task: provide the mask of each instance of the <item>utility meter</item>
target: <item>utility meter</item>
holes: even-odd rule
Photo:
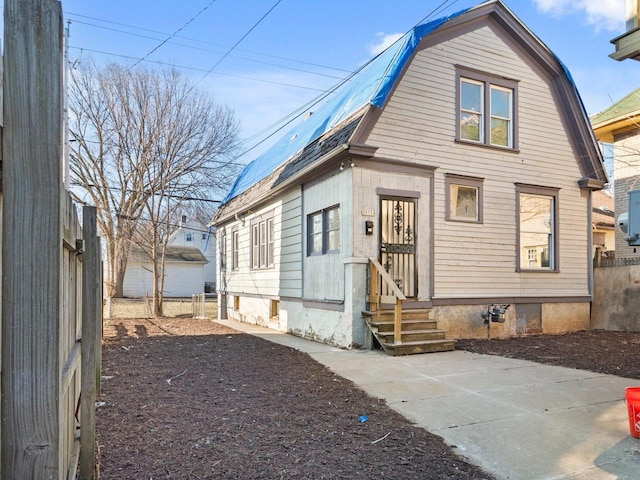
[[[625,239],[630,246],[640,246],[640,190],[633,190],[628,192],[628,196],[629,200],[628,205],[628,210],[626,222],[626,229],[625,231],[623,225],[625,222],[622,213],[618,218],[618,224],[620,227],[627,235]]]

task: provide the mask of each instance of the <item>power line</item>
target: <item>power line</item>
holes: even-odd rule
[[[244,49],[236,49],[236,50],[261,56],[283,60],[330,70],[340,71],[346,73],[350,73],[350,70],[320,64],[297,59]],[[164,36],[169,35],[165,32],[140,27],[90,16],[78,14],[71,12],[65,12],[69,15],[80,17],[133,29],[159,34]],[[228,48],[227,46],[203,40],[176,35],[174,38],[179,38],[190,41],[219,47]],[[76,23],[87,25],[114,31],[131,35],[139,36],[156,40],[156,38],[146,37],[132,33],[115,29],[110,29],[107,27],[101,26],[75,20]],[[189,47],[193,49],[198,47]]]
[[[262,64],[299,72],[336,79],[343,78],[333,75],[311,71],[279,64],[277,64],[236,55],[230,55],[228,56],[250,62]],[[145,39],[158,40],[157,38],[125,31],[79,21],[74,21],[74,23],[92,26],[99,28]],[[166,42],[173,45],[189,49],[202,51],[214,54],[220,54],[222,53],[209,49],[183,44],[176,42]],[[139,61],[144,61],[146,60],[140,57]],[[207,71],[204,69],[193,69],[196,70]],[[117,55],[113,53],[104,53],[106,54]],[[74,48],[83,48],[81,47],[71,47]],[[179,67],[182,68],[189,68],[187,67]]]
[[[149,52],[140,60],[128,68],[127,71],[133,68],[143,61],[160,48],[172,38],[181,31],[185,28],[209,8],[214,4],[216,0],[211,0],[211,2],[209,3],[177,30]]]
[[[241,145],[284,122],[281,126],[251,147],[244,151],[233,159],[232,162],[242,157],[265,142],[288,125],[306,110],[316,105],[333,93],[385,52],[381,52],[335,85],[322,93],[303,106],[298,108],[251,137],[241,142]],[[209,74],[224,60],[251,31],[257,27],[275,7],[282,1],[278,0],[264,16],[246,33],[228,51],[196,84],[200,83]],[[410,29],[406,33],[432,17],[437,13],[442,11],[458,2],[458,0],[444,0],[427,15]],[[319,89],[308,89],[312,90],[320,90]],[[113,54],[115,56],[124,56]]]
[[[269,15],[282,0],[277,0],[275,4],[244,34],[222,57],[222,58],[215,63],[203,77],[194,84],[192,88],[194,88],[200,83],[221,63],[252,31]]]
[[[372,58],[345,78],[340,82],[302,107],[297,109],[261,131],[265,132],[278,125],[283,121],[289,117],[289,120],[257,143],[243,152],[231,161],[235,161],[248,153],[272,137],[288,125],[304,111],[308,108],[312,108],[330,95],[356,75],[399,41],[404,35],[385,50]],[[435,8],[426,16],[407,31],[405,35],[416,27],[446,8],[453,6],[459,0],[454,0],[448,5],[446,5],[453,0],[445,0]],[[249,138],[254,138],[257,134]]]
[[[120,192],[131,193],[140,193],[140,191],[131,189],[125,189],[118,187],[114,187],[104,186],[93,184],[85,184],[77,182],[73,182],[70,186],[80,187],[86,190],[90,188],[95,188],[105,190],[111,190]],[[191,197],[180,195],[174,195],[165,193],[153,192],[153,195],[162,197],[171,198],[175,198],[188,201],[199,201],[207,203],[216,203],[220,204],[223,202],[221,200],[217,200],[195,197]]]
[[[139,59],[141,58],[97,50],[82,47],[70,46],[71,49],[90,52],[105,55],[132,60],[139,60],[136,65],[142,61],[155,64],[187,70],[190,70],[209,73],[213,73],[216,75],[225,76],[265,83],[288,87],[314,91],[323,92],[323,89],[291,84],[263,79],[239,75],[220,72],[213,72],[200,68],[180,65],[167,62]],[[128,71],[133,67],[129,67]]]

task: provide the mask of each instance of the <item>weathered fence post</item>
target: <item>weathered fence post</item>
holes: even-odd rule
[[[3,479],[56,479],[66,476],[60,453],[60,364],[61,273],[62,255],[61,209],[62,203],[62,14],[60,2],[55,0],[4,0],[4,48],[3,209],[3,237],[2,372],[2,390],[1,475]]]
[[[95,207],[85,206],[83,210],[83,236],[84,244],[82,290],[82,352],[81,391],[81,414],[79,476],[79,480],[93,480],[95,476],[95,404],[100,373],[102,308],[101,285],[100,239],[97,235],[97,216]]]

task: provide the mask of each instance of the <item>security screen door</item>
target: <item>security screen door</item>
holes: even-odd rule
[[[381,198],[380,259],[382,265],[406,297],[417,297],[415,256],[416,250],[416,234],[415,230],[416,218],[416,200],[404,198]],[[389,287],[382,282],[381,295],[391,295]]]

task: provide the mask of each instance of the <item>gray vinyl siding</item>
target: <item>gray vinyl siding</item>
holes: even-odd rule
[[[301,247],[300,243],[301,233],[301,207],[300,190],[298,189],[283,195],[267,205],[246,216],[244,222],[234,221],[218,229],[219,237],[222,228],[226,229],[227,245],[226,291],[241,294],[260,295],[268,297],[278,297],[282,296],[300,298],[301,294]],[[259,269],[251,269],[251,220],[266,215],[270,215],[272,211],[274,222],[274,267]],[[239,236],[239,260],[237,269],[233,271],[231,262],[232,254],[232,232],[236,228]]]
[[[352,186],[351,169],[349,168],[321,182],[304,188],[304,212],[303,216],[304,246],[303,254],[304,260],[304,298],[313,300],[326,301],[344,301],[345,295],[345,270],[344,259],[352,256],[353,248],[352,225],[350,221],[353,215],[351,196]],[[341,246],[339,252],[328,252],[322,255],[307,256],[307,228],[306,219],[309,214],[332,207],[337,205],[340,207],[340,230]]]
[[[379,147],[376,156],[404,160],[437,167],[434,178],[434,298],[460,298],[501,296],[567,296],[588,295],[588,196],[582,194],[576,183],[582,176],[548,78],[522,53],[518,57],[514,43],[505,41],[499,27],[492,25],[482,27],[459,37],[418,52],[366,142]],[[519,152],[456,143],[456,64],[518,81],[518,117]],[[559,188],[559,272],[516,272],[516,182]],[[484,223],[478,224],[445,221],[445,174],[465,175],[484,179]]]

